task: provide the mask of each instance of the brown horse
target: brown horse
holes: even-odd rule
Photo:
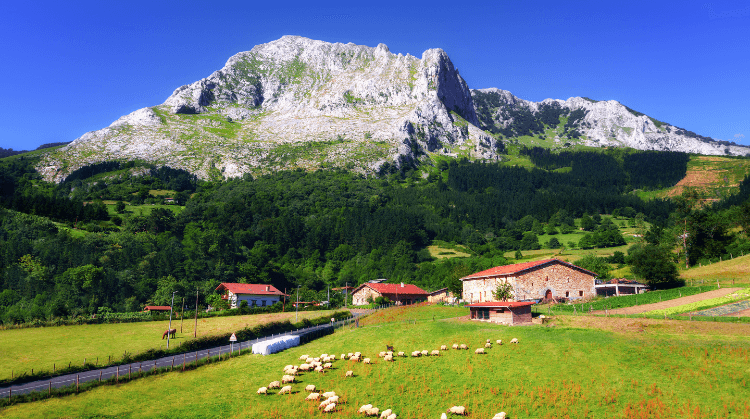
[[[164,339],[168,334],[171,338],[175,338],[176,330],[177,329],[167,329],[163,334],[162,339]]]

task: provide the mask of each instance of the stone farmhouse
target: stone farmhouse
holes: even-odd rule
[[[428,298],[428,302],[453,302],[454,298],[453,294],[447,288],[443,288],[429,293]]]
[[[352,296],[354,305],[363,305],[368,304],[368,298],[375,299],[382,296],[399,305],[407,305],[426,301],[430,294],[413,284],[398,284],[372,283],[368,282],[360,285],[353,291]]]
[[[272,285],[262,284],[226,283],[222,283],[215,289],[222,294],[222,298],[229,303],[231,308],[236,308],[240,306],[241,301],[247,301],[249,307],[259,306],[260,307],[273,305],[287,295],[280,291]]]
[[[573,300],[593,297],[596,293],[595,282],[597,274],[564,261],[557,259],[543,260],[496,267],[461,278],[463,285],[463,300],[470,303],[479,303],[496,301],[493,294],[500,283],[509,283],[512,288],[512,301],[535,301],[564,298]]]

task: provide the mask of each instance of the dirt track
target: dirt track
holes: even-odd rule
[[[723,288],[717,290],[706,292],[700,294],[678,298],[661,302],[611,310],[608,312],[611,314],[638,314],[654,310],[665,309],[691,303],[702,301],[708,299],[720,297],[730,294],[744,288]],[[604,311],[596,311],[595,314],[604,314]]]

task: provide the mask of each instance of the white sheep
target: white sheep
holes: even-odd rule
[[[325,369],[331,369],[332,367],[332,363],[329,362],[325,364],[322,367]]]
[[[354,375],[353,376],[353,371],[351,370],[347,371],[346,370],[345,377],[353,377]]]
[[[315,401],[319,400],[320,396],[320,393],[312,392],[314,393],[310,393],[305,399],[307,401]]]
[[[321,354],[320,358],[324,358],[329,356],[328,354],[324,353],[325,354]]]
[[[491,343],[491,341],[492,340],[488,339],[487,338],[486,343]]]
[[[440,351],[438,350],[434,350],[429,353],[433,356],[440,356]]]
[[[441,345],[440,349],[441,351],[445,351],[449,349],[448,348],[447,345]]]
[[[336,404],[334,403],[332,403],[328,405],[323,409],[324,413],[329,413],[334,411],[336,407]]]
[[[475,354],[485,354],[484,348],[479,348],[475,350]]]
[[[364,364],[371,364],[371,362],[370,358],[364,358],[363,361]]]
[[[308,357],[305,361],[305,363],[310,364],[315,363],[314,358]]]
[[[361,360],[362,359],[358,356],[352,356],[350,359],[350,361],[356,362],[360,362]]]
[[[317,366],[314,371],[316,372],[323,373],[324,371],[323,367],[321,366]]]
[[[394,413],[390,415],[385,419],[397,419],[397,415]]]
[[[385,351],[382,351],[378,353],[378,357],[380,358],[385,357],[386,354]]]
[[[441,419],[447,419],[447,417],[446,413],[442,413],[441,415]]]
[[[281,388],[281,389],[278,393],[279,395],[284,394],[291,394],[292,387],[290,386],[285,386]]]
[[[347,358],[351,358],[353,355],[353,353],[348,353],[346,357]]]
[[[502,341],[503,340],[499,339],[497,341],[496,339],[496,344],[501,345],[502,345]]]
[[[517,338],[513,338],[510,342],[512,344],[518,344],[519,342]]]
[[[384,357],[384,361],[391,362],[393,362],[393,356],[391,355],[387,355]]]
[[[339,396],[331,396],[333,397],[329,397],[327,400],[328,403],[338,403],[338,402],[340,398]]]
[[[312,367],[310,364],[304,363],[299,366],[299,370],[304,371],[308,371],[312,369]]]
[[[499,412],[501,413],[497,413],[493,418],[494,419],[505,419],[506,417],[506,413],[504,412]]]
[[[344,360],[348,359],[347,358],[346,354],[342,353],[341,355],[341,359]]]
[[[459,349],[459,345],[457,344],[453,344],[452,347],[452,349]]]
[[[426,350],[422,350],[421,352],[422,356],[428,356],[429,354],[430,353]]]
[[[484,347],[487,348],[491,348],[492,346],[492,344],[490,343],[486,343]]]
[[[284,375],[281,380],[283,384],[289,383],[293,383],[295,381],[295,377],[291,375]]]
[[[322,393],[322,397],[326,398],[327,399],[331,397],[337,396],[336,395],[336,393],[332,391],[328,392],[326,392]]]
[[[305,386],[305,391],[310,392],[314,392],[316,390],[316,386],[312,384]]]
[[[281,383],[278,381],[273,381],[268,385],[268,389],[272,389],[279,388],[281,387]]]
[[[413,351],[411,354],[412,357],[417,357],[421,356],[421,352],[417,351]]]
[[[359,357],[361,357],[362,353],[361,355],[361,352],[356,352],[355,351],[354,356]]]
[[[393,413],[392,410],[393,409],[387,409],[383,411],[382,411],[379,418],[384,419],[386,418]]]
[[[261,387],[257,390],[257,394],[267,394],[267,387]]]
[[[321,358],[319,357],[315,357],[314,360],[316,362],[320,362],[321,360]]]
[[[296,367],[293,365],[287,365],[283,368],[286,370],[287,369],[293,369]]]
[[[379,408],[375,407],[372,407],[366,411],[365,414],[368,416],[378,416],[379,414]]]
[[[399,352],[398,352],[397,356],[403,357],[407,357],[406,356],[405,352],[401,351]]]
[[[323,409],[329,405],[331,404],[328,400],[324,400],[319,404],[318,409]]]
[[[309,356],[309,355],[301,355],[299,358],[299,360],[305,360],[310,357]]]
[[[464,350],[468,350],[468,349],[467,345],[463,344],[461,344],[460,347],[460,349]]]
[[[386,355],[390,355],[393,356],[394,352],[392,351],[386,351]]]
[[[458,415],[467,415],[466,407],[462,406],[453,406],[447,410],[447,413],[452,413]]]
[[[358,409],[358,413],[364,413],[369,409],[373,407],[373,405],[369,404],[361,406],[359,410]]]

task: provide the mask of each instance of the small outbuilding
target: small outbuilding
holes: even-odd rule
[[[470,316],[471,320],[492,322],[509,325],[532,324],[532,319],[531,306],[536,303],[532,302],[484,302],[467,305],[470,309]]]
[[[145,312],[168,312],[171,310],[171,306],[145,306],[143,310]]]
[[[428,302],[453,302],[454,298],[453,294],[447,288],[443,288],[429,293],[428,298]]]
[[[617,278],[609,281],[595,284],[597,295],[606,296],[614,296],[640,294],[646,292],[649,288],[649,286],[635,281],[622,278]]]

